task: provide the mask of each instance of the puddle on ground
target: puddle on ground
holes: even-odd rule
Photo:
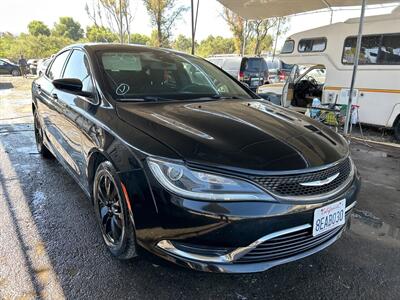
[[[32,204],[35,206],[42,206],[44,203],[46,199],[46,197],[44,193],[40,191],[35,191],[32,198]]]
[[[356,234],[363,236],[369,239],[380,241],[386,243],[399,247],[400,245],[400,227],[393,226],[384,222],[379,218],[367,211],[359,210],[355,209],[352,214],[351,226],[350,230]]]

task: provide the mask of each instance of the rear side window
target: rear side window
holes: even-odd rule
[[[359,60],[359,64],[364,65],[400,65],[400,34],[380,34],[378,35],[373,35],[363,36],[361,42],[361,47]],[[356,47],[357,37],[349,37],[345,39],[342,57],[342,64],[354,64]]]
[[[288,54],[286,53],[292,53],[294,51],[294,47],[295,43],[293,40],[286,40],[281,50],[281,53],[286,54],[284,53]]]
[[[255,72],[263,71],[267,68],[265,60],[262,58],[244,58],[242,62],[242,66],[241,69],[242,71]]]
[[[71,51],[65,51],[60,54],[55,58],[54,58],[53,62],[48,70],[46,75],[52,80],[58,79],[61,78],[61,75],[63,67],[68,56],[70,52]]]
[[[81,80],[83,85],[82,90],[88,92],[93,92],[93,86],[92,81],[90,75],[90,71],[88,61],[84,52],[75,49],[69,59],[64,71],[63,78],[75,78]]]
[[[321,52],[325,51],[327,42],[327,39],[325,38],[316,38],[312,39],[303,39],[299,41],[298,50],[300,52]]]

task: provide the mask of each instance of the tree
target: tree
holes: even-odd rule
[[[58,52],[59,50],[73,42],[72,40],[64,37],[54,36],[47,36],[43,35],[35,36],[28,34],[21,34],[18,36],[8,36],[0,37],[0,57],[6,57],[12,60],[18,60],[20,54],[22,54],[28,58],[45,58],[50,56]],[[4,42],[4,48],[2,45]]]
[[[288,18],[283,17],[281,18],[273,18],[258,20],[249,21],[247,31],[248,29],[248,35],[250,38],[250,42],[248,43],[252,45],[252,48],[251,52],[256,55],[260,55],[262,51],[271,50],[273,44],[273,40],[277,34],[280,35],[286,33],[288,29]]]
[[[28,30],[30,35],[37,36],[42,35],[49,36],[50,34],[50,30],[47,25],[45,25],[42,21],[34,20],[28,24]]]
[[[89,7],[88,3],[86,3],[85,9],[89,18],[93,21],[95,26],[102,27],[106,27],[114,33],[118,35],[119,40],[122,44],[124,42],[126,37],[128,43],[130,42],[131,24],[133,20],[133,16],[131,12],[130,4],[130,0],[92,0],[92,8]],[[108,23],[104,24],[104,19]]]
[[[146,8],[150,16],[152,25],[155,26],[156,38],[154,46],[162,47],[166,47],[169,45],[172,34],[172,30],[177,20],[181,18],[183,12],[184,12],[189,8],[185,6],[176,6],[176,0],[143,0]]]
[[[223,17],[227,23],[233,35],[235,43],[236,53],[241,53],[243,46],[244,41],[245,39],[244,34],[245,26],[246,24],[244,19],[243,19],[237,14],[229,10],[228,8],[224,7],[223,13]]]
[[[189,53],[191,52],[192,41],[191,38],[189,38],[181,34],[176,37],[172,44],[172,48],[177,50]]]
[[[215,37],[211,35],[206,38],[207,39],[202,40],[197,48],[197,49],[196,53],[201,56],[203,57],[207,57],[216,54],[227,54],[234,53],[235,51],[235,42],[234,38],[226,38],[219,36]]]
[[[60,17],[58,23],[55,23],[53,31],[53,35],[63,37],[65,37],[73,40],[76,41],[82,38],[83,38],[84,31],[83,30],[78,22],[74,21],[74,19],[70,17]]]
[[[91,42],[113,42],[118,41],[118,36],[109,29],[102,26],[98,26],[94,25],[92,26],[88,26],[86,30],[86,38]]]
[[[130,43],[144,45],[148,45],[150,41],[150,37],[146,35],[137,33],[133,34],[131,34],[130,39]]]

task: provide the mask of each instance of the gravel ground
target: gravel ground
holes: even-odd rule
[[[123,262],[113,259],[103,245],[91,204],[73,180],[55,160],[43,160],[35,149],[30,104],[29,79],[17,79],[0,77],[0,209],[1,213],[0,232],[0,299],[106,299],[112,298],[151,299],[210,299],[214,298],[233,299],[280,299],[291,298],[322,299],[354,298],[373,299],[400,299],[400,147],[369,146],[354,141],[351,146],[354,160],[364,178],[358,204],[351,218],[351,227],[338,242],[322,252],[302,260],[276,267],[266,272],[247,275],[229,275],[200,273],[172,266],[149,255],[133,261]],[[11,83],[16,88],[5,91],[5,87]],[[18,80],[24,80],[19,86]]]

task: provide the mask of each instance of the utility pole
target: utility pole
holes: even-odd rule
[[[191,0],[191,19],[192,37],[191,54],[194,55],[195,51],[195,44],[194,46],[195,40],[195,36],[194,19],[194,0]]]
[[[195,53],[195,36],[197,28],[198,13],[199,9],[199,4],[200,0],[197,0],[196,9],[196,14],[194,11],[194,0],[191,0],[191,17],[192,37],[191,54],[194,55]]]
[[[241,53],[242,56],[246,55],[245,54],[246,46],[246,42],[247,38],[246,40],[247,32],[248,22],[249,21],[245,20],[243,34],[243,43]]]
[[[278,40],[279,32],[280,32],[281,18],[279,18],[278,21],[277,31],[276,36],[274,48],[273,55],[273,60],[274,60],[276,53],[277,44]]]

